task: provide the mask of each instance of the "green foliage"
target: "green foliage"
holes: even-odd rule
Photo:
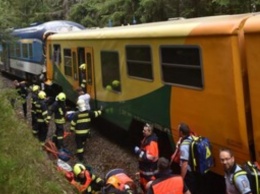
[[[0,17],[1,21],[0,28],[0,36],[4,37],[5,30],[9,27],[23,27],[35,22],[43,22],[53,20],[65,19],[77,22],[87,27],[101,27],[108,26],[110,21],[115,26],[122,25],[133,24],[134,20],[138,23],[142,23],[159,21],[163,21],[169,18],[180,17],[188,18],[212,15],[229,14],[252,12],[258,11],[260,8],[260,0],[179,0],[59,0],[55,1],[51,0],[15,0],[11,1],[7,0],[0,0],[1,5],[0,10]]]
[[[16,91],[12,89],[5,89],[0,84],[0,115],[1,119],[0,126],[0,178],[0,187],[1,193],[20,194],[33,193],[37,194],[38,193],[54,194],[59,193],[75,193],[73,188],[69,184],[65,178],[58,173],[55,166],[51,161],[47,159],[45,152],[41,148],[39,142],[32,135],[32,131],[31,126],[21,119],[17,119],[16,111],[14,111],[9,100],[17,97]],[[21,108],[18,102],[16,108]]]

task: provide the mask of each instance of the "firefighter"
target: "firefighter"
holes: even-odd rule
[[[45,141],[47,137],[48,130],[48,126],[50,119],[50,117],[48,113],[48,108],[46,98],[46,94],[44,91],[40,91],[38,94],[38,100],[36,104],[35,103],[36,109],[37,124],[38,128],[38,137],[41,145],[44,146]]]
[[[76,163],[73,168],[73,172],[74,176],[69,179],[67,178],[70,182],[73,185],[77,188],[80,193],[87,194],[92,194],[92,193],[100,191],[103,185],[104,185],[104,181],[99,177],[92,173],[88,170],[86,168],[83,164],[79,163]]]
[[[86,91],[86,66],[88,66],[84,63],[82,64],[81,64],[79,68],[81,73],[80,72],[81,80],[80,87],[82,88],[85,93]]]
[[[37,118],[36,115],[36,104],[38,100],[38,95],[40,88],[40,86],[38,85],[34,85],[32,86],[31,101],[31,109],[32,125],[32,131],[34,136],[36,137],[38,134]]]
[[[153,172],[156,170],[159,153],[158,144],[158,139],[157,135],[153,132],[153,125],[146,123],[143,128],[143,135],[144,137],[141,143],[140,149],[137,145],[134,149],[135,153],[138,155],[139,162],[140,182],[141,187],[144,192],[146,191],[146,184],[150,181],[154,179]]]
[[[22,103],[23,111],[24,118],[28,117],[27,116],[27,100],[28,92],[27,83],[25,81],[19,82],[17,81],[19,80],[14,80],[14,82],[13,83],[17,92],[22,99]],[[12,100],[12,104],[14,107],[15,100]]]
[[[51,106],[50,109],[49,114],[50,118],[54,112],[54,120],[56,128],[55,133],[53,137],[53,141],[56,145],[58,149],[60,149],[64,147],[63,143],[64,129],[64,125],[66,122],[65,118],[66,112],[66,97],[65,93],[61,92],[56,96],[55,101]]]
[[[84,145],[86,140],[90,135],[90,125],[91,119],[99,116],[100,114],[101,116],[101,110],[93,111],[87,110],[86,104],[85,104],[84,100],[80,99],[77,101],[78,111],[74,115],[72,120],[70,130],[73,132],[75,132],[75,138],[77,149],[77,159],[78,157],[79,161],[83,161]]]

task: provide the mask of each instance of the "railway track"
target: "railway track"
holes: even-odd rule
[[[133,146],[126,145],[124,140],[117,138],[122,137],[111,129],[110,130],[111,126],[107,125],[107,123],[102,123],[102,120],[95,120],[98,125],[94,125],[91,130],[91,137],[87,139],[85,146],[84,159],[85,164],[86,164],[92,168],[93,172],[101,177],[105,177],[105,174],[110,170],[114,168],[120,168],[125,169],[132,179],[138,184],[138,178],[136,174],[138,171],[138,161],[137,157],[133,153]],[[207,176],[203,178],[202,185],[201,184],[202,189],[201,194],[220,194],[224,193],[224,186],[223,177],[212,173]],[[74,134],[69,134],[64,140],[64,144],[66,149],[70,150],[72,153],[76,153],[76,146],[74,136]],[[12,77],[8,77],[0,75],[6,87],[12,87],[12,81],[15,79]],[[55,126],[52,118],[49,126],[48,137],[47,139],[51,139],[55,130]],[[28,97],[27,107],[28,111],[27,117],[24,121],[31,127],[30,105],[30,101]],[[17,113],[17,117],[23,118],[22,107],[18,107],[16,111]],[[68,163],[72,166],[77,162],[76,157],[72,157]],[[69,132],[70,124],[68,121],[65,125],[65,131]],[[211,187],[213,184],[214,188]]]
[[[91,130],[91,136],[86,142],[85,147],[84,162],[92,168],[93,172],[101,177],[105,177],[105,174],[110,170],[114,168],[122,168],[126,170],[133,179],[136,179],[136,173],[138,169],[137,159],[129,148],[119,144],[116,139],[112,140],[102,135],[102,130],[107,130],[105,127],[103,128],[93,126]],[[64,144],[66,149],[70,150],[72,153],[76,153],[76,146],[74,138],[74,134],[69,134],[64,140]],[[12,82],[15,78],[2,75],[1,76],[4,86],[9,87],[13,87]],[[27,108],[28,112],[27,117],[24,121],[30,126],[31,122],[30,107],[31,109],[30,100],[30,95],[28,98]],[[48,137],[47,139],[51,139],[53,134],[55,130],[55,126],[52,119],[49,126]],[[16,110],[17,114],[17,117],[23,118],[22,107],[18,107]],[[68,163],[72,166],[77,162],[76,157],[73,157]],[[65,130],[69,132],[70,123],[67,122],[65,125]]]

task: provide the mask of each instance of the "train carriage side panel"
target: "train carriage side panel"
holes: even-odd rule
[[[251,136],[247,130],[246,112],[242,71],[242,61],[240,57],[240,32],[244,22],[250,15],[243,14],[234,16],[220,16],[190,19],[179,21],[163,22],[140,25],[108,28],[64,34],[53,35],[49,39],[53,45],[60,43],[62,48],[93,47],[96,97],[97,105],[102,105],[104,109],[103,117],[128,131],[133,119],[142,122],[153,122],[157,128],[177,139],[177,127],[180,122],[186,122],[199,134],[208,137],[213,144],[213,148],[216,165],[214,172],[221,174],[223,171],[218,160],[218,150],[221,146],[232,148],[239,163],[250,158],[249,142]],[[179,84],[172,85],[162,80],[163,73],[161,65],[163,49],[174,48],[194,48],[198,50],[201,58],[201,74],[203,81],[195,87],[184,87]],[[135,49],[145,48],[150,57],[147,61],[141,61],[151,67],[151,77],[144,79],[137,78],[129,74],[129,64],[138,61],[127,57],[128,47],[133,48],[132,57],[139,54],[134,52]],[[120,90],[111,90],[104,82],[107,73],[104,69],[107,64],[119,71]],[[63,76],[72,89],[74,83]],[[168,59],[172,58],[171,54],[167,54]],[[53,71],[54,77],[57,72]],[[113,63],[108,60],[103,59],[111,59]]]
[[[260,139],[260,113],[259,109],[260,105],[260,76],[259,78],[260,72],[260,57],[259,53],[260,37],[260,25],[259,27],[260,20],[260,16],[258,15],[254,15],[256,16],[250,18],[246,21],[245,28],[245,34],[246,56],[248,68],[249,91],[250,93],[251,110],[252,116],[253,130],[255,146],[255,150],[256,160],[260,162],[260,143],[259,145]]]
[[[182,87],[173,87],[172,92],[171,115],[173,132],[175,139],[178,134],[177,129],[179,122],[186,122],[198,133],[209,138],[213,145],[213,151],[216,161],[216,167],[212,170],[218,173],[222,173],[222,168],[218,159],[218,150],[222,147],[229,147],[234,151],[237,161],[241,163],[250,158],[251,158],[249,144],[250,139],[252,135],[248,133],[246,115],[246,111],[244,95],[244,88],[242,76],[242,63],[240,53],[240,39],[241,37],[238,32],[242,30],[241,27],[248,16],[241,16],[236,19],[231,18],[215,23],[204,23],[197,27],[187,36],[185,44],[190,45],[199,45],[201,52],[203,80],[203,87],[197,91]]]

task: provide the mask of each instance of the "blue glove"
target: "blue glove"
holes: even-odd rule
[[[135,146],[134,151],[135,153],[139,155],[141,153],[141,149],[137,146]]]

